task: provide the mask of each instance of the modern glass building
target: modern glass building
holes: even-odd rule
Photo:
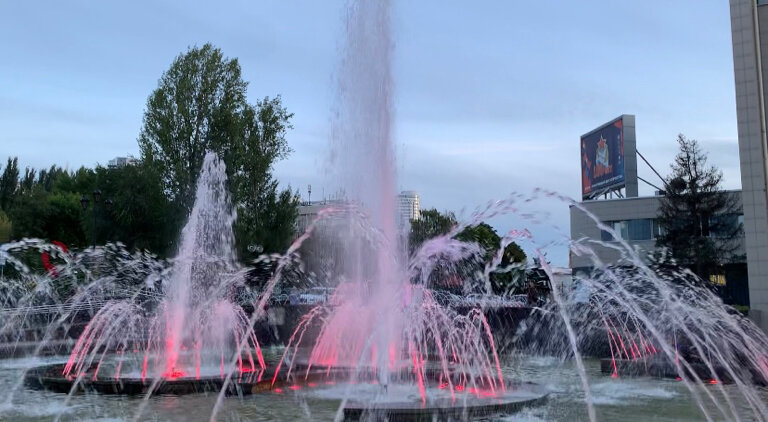
[[[418,193],[414,191],[404,191],[399,194],[397,199],[398,203],[398,223],[401,228],[410,227],[410,221],[420,219],[420,206]]]

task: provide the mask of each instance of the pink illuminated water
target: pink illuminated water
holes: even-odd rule
[[[313,368],[353,368],[359,371],[372,371],[377,374],[377,382],[385,392],[390,383],[408,381],[425,401],[427,389],[439,386],[434,374],[439,373],[450,393],[454,394],[454,385],[468,384],[503,391],[505,387],[492,335],[482,311],[461,315],[439,303],[420,275],[431,273],[436,253],[454,261],[473,255],[472,245],[463,244],[457,248],[454,240],[448,237],[433,241],[411,259],[407,257],[402,229],[396,224],[396,189],[395,154],[392,137],[393,94],[392,71],[391,3],[356,1],[350,5],[345,22],[346,34],[337,81],[337,100],[330,149],[329,172],[352,206],[327,217],[335,227],[347,227],[334,233],[342,247],[340,253],[343,265],[336,279],[348,281],[337,286],[332,302],[339,304],[329,309],[318,309],[305,316],[290,339],[280,365],[287,363],[289,376],[294,370],[307,375]],[[322,327],[316,339],[305,336],[309,326],[320,323]]]
[[[210,152],[205,158],[197,186],[195,202],[187,223],[182,231],[179,249],[168,278],[163,284],[165,294],[156,309],[146,309],[131,299],[114,301],[107,304],[93,317],[76,343],[64,371],[64,376],[76,376],[87,370],[96,362],[100,363],[109,352],[117,350],[141,350],[141,379],[200,377],[201,367],[219,366],[234,353],[238,344],[243,342],[246,346],[238,359],[238,368],[252,370],[257,366],[263,369],[265,365],[257,338],[247,315],[239,305],[232,302],[229,289],[242,281],[241,271],[235,263],[234,238],[232,227],[235,215],[229,201],[224,163]],[[98,365],[91,376],[97,377],[102,365]],[[221,367],[221,376],[230,370]],[[107,375],[119,377],[119,368],[115,374]]]
[[[93,317],[78,340],[63,373],[69,378],[132,377],[156,383],[179,378],[214,376],[230,381],[234,375],[264,370],[267,366],[252,326],[263,319],[267,302],[305,240],[331,232],[337,238],[339,271],[332,274],[336,289],[330,306],[319,306],[305,315],[289,340],[274,373],[273,383],[283,376],[291,381],[274,393],[307,389],[300,380],[314,370],[348,369],[345,398],[357,393],[348,386],[364,384],[377,399],[395,390],[417,397],[423,405],[435,393],[452,398],[468,394],[501,397],[507,388],[494,336],[482,309],[460,311],[441,302],[430,281],[451,272],[452,267],[476,261],[483,252],[478,246],[454,239],[464,225],[425,243],[409,257],[396,218],[396,188],[398,182],[394,163],[391,10],[389,1],[352,1],[346,17],[346,34],[337,81],[337,98],[330,149],[329,173],[349,203],[324,212],[276,261],[278,265],[249,316],[233,299],[229,290],[242,284],[244,270],[235,264],[232,227],[235,217],[226,187],[226,173],[223,163],[211,153],[206,156],[197,186],[196,200],[156,307],[131,299],[110,301]],[[553,299],[540,313],[566,327],[549,331],[536,325],[541,342],[564,343],[567,356],[575,358],[590,419],[595,419],[587,373],[581,361],[580,339],[597,329],[604,334],[613,360],[638,360],[665,356],[683,368],[691,367],[686,358],[677,354],[676,332],[688,339],[714,375],[719,366],[735,379],[733,388],[758,420],[768,420],[768,408],[751,381],[751,370],[768,380],[768,339],[749,322],[729,314],[714,294],[680,289],[649,266],[629,245],[617,242],[607,245],[621,253],[625,264],[639,270],[633,273],[608,268],[584,242],[567,240],[571,253],[588,255],[603,273],[585,276],[584,283],[594,289],[588,306],[579,308],[555,285]],[[681,379],[708,420],[741,420],[723,385],[716,377],[698,384],[683,373]],[[467,224],[474,224],[501,215],[525,215],[520,209],[532,199],[513,195],[476,212]],[[465,286],[475,283],[488,289],[490,274],[499,268],[501,253],[470,277],[456,277]],[[516,240],[539,252],[540,247],[527,228],[506,233],[501,246]],[[227,387],[222,389],[210,417],[215,419]],[[520,220],[533,225],[547,220],[534,216]],[[555,206],[578,205],[563,197]],[[118,356],[116,366],[107,364],[112,353]],[[532,196],[554,197],[558,195],[539,191]]]

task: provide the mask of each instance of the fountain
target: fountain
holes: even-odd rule
[[[161,301],[151,308],[132,298],[107,302],[90,320],[74,346],[67,363],[30,370],[26,377],[30,386],[71,393],[80,390],[120,394],[180,394],[214,390],[220,391],[214,417],[224,394],[261,392],[323,381],[350,386],[361,382],[378,386],[375,400],[343,395],[341,408],[349,418],[373,412],[377,417],[468,416],[515,410],[546,398],[546,392],[533,385],[505,379],[489,325],[481,311],[475,309],[464,315],[439,303],[427,285],[429,261],[439,254],[450,260],[466,259],[479,253],[477,247],[446,238],[435,239],[409,265],[396,224],[394,154],[391,138],[392,93],[389,3],[358,2],[352,5],[347,23],[347,42],[339,77],[339,102],[332,140],[332,169],[350,200],[348,206],[325,212],[324,220],[338,219],[346,229],[343,273],[335,275],[346,281],[336,289],[332,309],[318,308],[307,314],[287,343],[285,351],[265,379],[267,368],[253,325],[263,317],[265,303],[284,268],[279,266],[250,316],[228,298],[230,287],[241,282],[243,271],[235,265],[232,226],[235,217],[228,200],[224,164],[212,153],[207,154],[199,177],[195,204],[182,234],[179,251],[168,274]],[[319,335],[306,345],[304,331],[320,317],[324,319]],[[310,235],[316,221],[291,249]],[[416,391],[416,401],[402,391]]]
[[[13,249],[37,248],[67,259],[57,277],[88,279],[71,300],[59,300],[44,277],[29,294],[22,285],[9,284],[5,305],[19,310],[2,322],[1,336],[28,322],[25,310],[44,302],[57,316],[37,342],[33,355],[38,355],[90,305],[95,305],[67,359],[42,366],[36,361],[7,376],[0,364],[0,381],[9,384],[5,410],[20,411],[19,401],[40,399],[38,388],[65,393],[64,407],[51,412],[59,417],[70,402],[85,403],[103,413],[125,417],[112,401],[79,392],[144,396],[139,406],[128,406],[137,420],[147,411],[172,419],[180,415],[164,409],[161,395],[179,395],[214,419],[224,412],[256,413],[267,419],[313,418],[360,419],[467,419],[549,407],[556,409],[544,419],[602,416],[599,406],[616,398],[605,394],[621,385],[640,390],[625,405],[629,412],[650,412],[666,399],[688,395],[691,409],[673,409],[674,414],[715,420],[768,419],[764,393],[756,386],[768,380],[768,338],[747,320],[731,313],[713,293],[696,285],[691,275],[665,263],[651,265],[625,242],[606,244],[624,254],[623,267],[609,267],[598,261],[587,239],[566,245],[574,253],[591,256],[598,271],[578,278],[589,294],[585,301],[553,284],[553,300],[532,312],[514,341],[515,352],[502,355],[498,339],[482,308],[455,306],[432,287],[432,280],[448,274],[482,291],[491,273],[502,270],[500,255],[470,277],[454,272],[460,266],[481,261],[481,248],[454,238],[465,228],[502,214],[512,214],[533,225],[547,222],[524,208],[541,199],[554,199],[559,205],[579,205],[553,192],[537,191],[531,196],[513,195],[479,210],[445,235],[427,241],[410,257],[395,218],[396,179],[392,138],[392,96],[390,10],[389,3],[361,1],[351,4],[346,23],[347,33],[338,80],[338,100],[331,140],[329,170],[349,201],[325,209],[283,255],[262,258],[276,265],[262,291],[250,291],[244,277],[250,269],[237,265],[234,257],[232,225],[235,218],[226,187],[226,170],[215,154],[207,153],[197,185],[196,201],[182,234],[177,257],[167,264],[150,257],[96,249],[73,255],[35,240],[2,246],[3,257],[12,259]],[[262,348],[255,329],[266,320],[266,308],[286,269],[300,260],[298,253],[305,240],[323,235],[322,227],[336,227],[339,267],[332,276],[338,284],[329,303],[311,308],[277,351]],[[514,241],[527,245],[541,257],[541,247],[528,230],[512,230],[503,237],[502,246]],[[90,275],[95,258],[112,254],[117,262],[110,274]],[[630,376],[670,376],[679,382],[650,387],[631,382]],[[543,354],[567,358],[575,364],[564,371],[561,359],[539,358]],[[302,405],[279,399],[290,390]],[[246,291],[248,312],[237,299],[238,291]],[[226,395],[250,396],[249,400],[223,400]],[[598,364],[582,355],[606,357]],[[612,230],[595,219],[595,224],[611,234]],[[553,279],[551,270],[542,258],[543,269]],[[19,389],[21,379],[33,389]],[[598,378],[601,369],[612,377]],[[142,281],[126,284],[122,278]]]
[[[196,200],[188,221],[182,232],[179,252],[163,283],[161,300],[149,306],[137,296],[107,301],[89,321],[74,346],[66,364],[43,369],[29,374],[30,382],[58,390],[92,389],[106,393],[182,393],[218,388],[227,369],[223,363],[234,353],[234,348],[242,339],[245,345],[239,356],[237,371],[251,379],[263,372],[266,368],[259,343],[248,316],[240,305],[232,302],[232,288],[243,284],[243,273],[235,263],[232,223],[235,218],[229,203],[224,165],[212,152],[205,157],[197,188]]]

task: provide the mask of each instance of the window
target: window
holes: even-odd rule
[[[721,286],[725,286],[726,284],[726,279],[724,274],[711,274],[709,277],[710,283],[714,285]]]
[[[611,228],[616,234],[620,239],[628,239],[629,228],[626,219],[621,221],[612,221],[604,222],[604,224]],[[608,241],[619,240],[614,238],[614,237],[611,233],[607,231],[601,230],[601,240]]]
[[[654,219],[634,219],[630,220],[607,221],[603,223],[615,231],[619,239],[614,239],[613,235],[607,231],[601,229],[601,241],[613,241],[621,239],[631,241],[643,241],[654,240],[664,235],[664,228]],[[739,226],[743,236],[743,215],[739,214],[729,214],[712,217],[710,223],[706,229],[711,237],[727,237]]]
[[[617,236],[621,239],[633,241],[650,240],[657,238],[661,232],[661,228],[657,225],[653,219],[635,219],[631,220],[624,220],[603,222],[608,226],[615,231]],[[601,240],[606,241],[611,241],[616,240],[610,232],[601,229]]]
[[[637,241],[642,240],[652,240],[652,219],[636,219],[634,220],[628,220],[628,228],[629,240]]]

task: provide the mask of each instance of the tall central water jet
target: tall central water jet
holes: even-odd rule
[[[346,19],[346,37],[337,80],[337,105],[331,141],[331,168],[348,199],[359,204],[369,216],[369,222],[373,229],[379,231],[383,241],[369,250],[373,256],[360,252],[365,249],[355,231],[346,241],[346,275],[348,279],[370,284],[372,292],[371,315],[376,321],[376,327],[371,327],[373,335],[372,356],[378,362],[371,362],[380,369],[383,382],[387,382],[387,351],[399,343],[401,330],[400,312],[393,312],[400,305],[398,297],[402,290],[402,283],[406,279],[402,261],[398,259],[398,233],[396,223],[396,182],[394,149],[392,143],[392,43],[390,29],[390,5],[389,1],[375,2],[359,1],[350,5]]]
[[[432,242],[409,259],[402,234],[397,227],[395,156],[392,139],[392,43],[390,29],[390,6],[388,2],[359,1],[351,4],[345,17],[346,38],[338,73],[337,100],[331,142],[330,171],[350,204],[331,216],[342,221],[331,229],[340,240],[341,274],[333,274],[340,284],[317,337],[305,362],[307,376],[313,366],[350,370],[353,384],[373,376],[386,394],[390,385],[418,389],[421,406],[443,393],[451,400],[466,391],[476,396],[487,394],[496,397],[506,389],[490,329],[482,312],[475,310],[462,315],[438,302],[427,281],[436,275],[434,261],[457,262],[470,258],[480,250],[452,239],[453,233]],[[310,324],[321,313],[313,311],[305,317],[289,340],[284,361],[289,363],[288,375],[297,365],[296,356]]]

